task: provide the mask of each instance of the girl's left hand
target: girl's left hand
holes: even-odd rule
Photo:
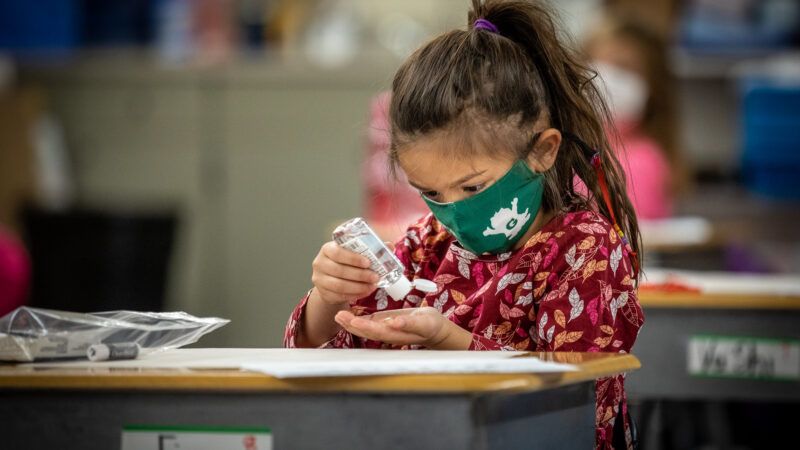
[[[430,307],[420,307],[386,311],[364,316],[355,316],[349,311],[341,311],[335,315],[335,321],[350,333],[368,339],[398,345],[422,345],[428,348],[439,348],[460,347],[459,342],[464,340],[463,350],[467,349],[471,340],[471,334],[444,317],[437,309]],[[466,339],[453,339],[460,336]]]

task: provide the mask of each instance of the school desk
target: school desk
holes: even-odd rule
[[[168,425],[266,427],[272,431],[274,448],[337,449],[407,448],[416,450],[449,448],[462,449],[528,448],[534,443],[540,448],[592,448],[594,440],[595,379],[639,368],[636,356],[604,353],[535,353],[544,360],[575,364],[579,371],[556,374],[397,375],[393,376],[301,379],[280,379],[257,373],[228,370],[161,370],[65,369],[7,365],[0,367],[0,425],[3,448],[108,450],[119,448],[122,426],[139,424]]]
[[[800,378],[780,380],[754,376],[729,374],[725,376],[707,375],[695,372],[690,374],[688,368],[688,348],[699,339],[753,338],[757,341],[775,339],[785,342],[789,341],[800,342],[800,295],[772,293],[737,294],[640,290],[639,298],[645,317],[645,323],[632,350],[641,361],[643,368],[627,378],[626,387],[630,400],[729,400],[800,401]]]

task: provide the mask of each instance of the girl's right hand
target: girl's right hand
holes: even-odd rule
[[[312,263],[312,282],[318,295],[323,302],[333,306],[338,306],[350,303],[369,294],[377,288],[376,284],[379,280],[379,276],[369,268],[369,260],[365,257],[341,247],[333,240],[323,245]]]

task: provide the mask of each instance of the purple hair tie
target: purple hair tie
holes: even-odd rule
[[[476,20],[473,24],[473,29],[481,29],[489,31],[493,33],[499,34],[498,28],[492,23],[485,19],[481,18]]]

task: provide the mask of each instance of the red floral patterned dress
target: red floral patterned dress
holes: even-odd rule
[[[629,352],[643,323],[643,314],[637,299],[630,255],[609,222],[594,211],[566,212],[553,218],[519,250],[497,255],[476,255],[462,248],[430,213],[410,228],[405,237],[396,244],[395,253],[404,265],[410,280],[419,277],[436,281],[438,292],[427,294],[415,290],[402,301],[395,301],[380,289],[356,302],[352,308],[356,315],[370,314],[381,310],[433,306],[454,322],[474,334],[469,350],[505,350],[604,352]],[[619,408],[623,408],[623,417],[627,417],[623,375],[596,380],[596,448],[612,449],[612,433]],[[322,347],[345,348],[418,348],[414,346],[401,347],[360,338],[343,330]],[[307,300],[307,295],[294,310],[287,325],[284,346],[294,347]],[[626,442],[631,443],[627,419],[625,425]]]

